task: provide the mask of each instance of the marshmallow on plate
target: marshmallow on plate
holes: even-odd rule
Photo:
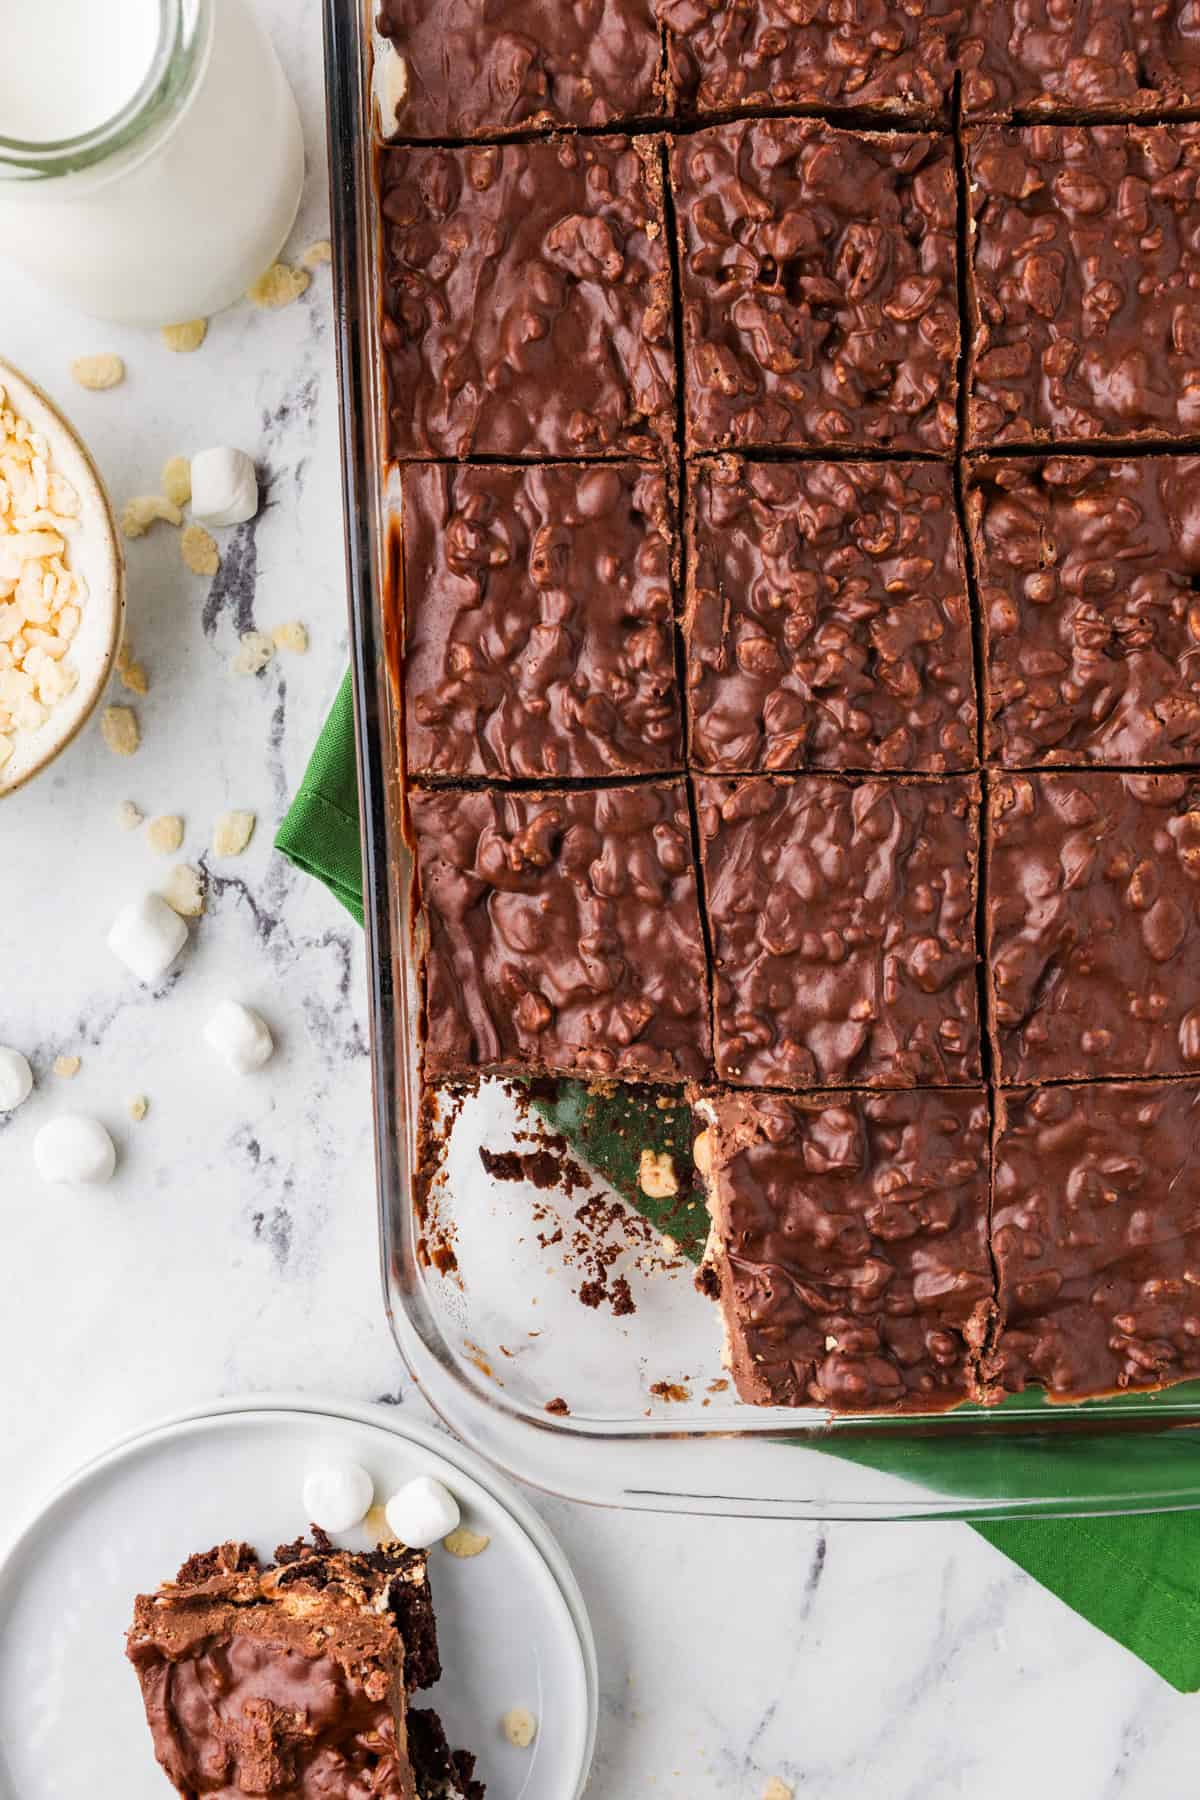
[[[220,527],[247,522],[257,514],[259,507],[259,492],[255,464],[245,452],[231,447],[218,447],[199,452],[191,462],[191,509],[195,519]]]
[[[374,1485],[370,1476],[362,1466],[353,1460],[335,1459],[310,1471],[304,1481],[303,1500],[306,1516],[312,1524],[329,1533],[344,1533],[363,1521],[374,1500]]]
[[[87,1115],[64,1115],[50,1121],[41,1128],[34,1141],[34,1159],[40,1175],[47,1183],[72,1185],[105,1183],[112,1177],[116,1166],[116,1153],[112,1138],[101,1122]]]
[[[460,1508],[453,1495],[439,1480],[423,1475],[409,1482],[388,1500],[385,1511],[389,1529],[398,1541],[410,1548],[425,1549],[442,1540],[459,1526],[461,1519]]]
[[[269,1027],[258,1013],[234,1000],[224,1000],[210,1017],[204,1029],[205,1041],[219,1053],[236,1073],[249,1074],[262,1068],[274,1053],[274,1043]]]
[[[0,1047],[0,1112],[11,1112],[24,1103],[32,1091],[33,1079],[30,1065],[22,1053],[12,1048]]]
[[[166,973],[187,941],[188,933],[186,922],[158,894],[149,894],[125,906],[114,923],[107,938],[109,948],[146,986],[156,986]]]

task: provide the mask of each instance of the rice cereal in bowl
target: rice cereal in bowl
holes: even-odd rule
[[[46,766],[73,739],[92,712],[108,681],[120,642],[124,609],[124,564],[109,502],[92,460],[74,430],[42,392],[0,358],[0,797],[15,790]]]

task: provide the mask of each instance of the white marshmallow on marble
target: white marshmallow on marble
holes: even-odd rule
[[[270,1060],[275,1048],[270,1028],[258,1013],[234,1000],[225,1000],[212,1014],[204,1029],[205,1041],[225,1059],[231,1069],[243,1075],[258,1071]]]
[[[63,1115],[49,1122],[41,1128],[34,1141],[34,1157],[39,1174],[48,1184],[87,1185],[106,1183],[112,1177],[116,1166],[116,1151],[111,1137],[102,1123],[87,1115]]]
[[[30,1065],[22,1053],[14,1049],[0,1046],[0,1112],[11,1112],[24,1103],[33,1090],[33,1079]]]
[[[188,931],[185,921],[158,894],[149,894],[126,906],[118,916],[109,933],[107,943],[114,954],[147,986],[157,986],[187,941]]]
[[[252,459],[243,451],[230,447],[217,447],[199,452],[191,461],[191,512],[197,520],[220,527],[244,523],[255,517],[259,508],[259,493],[256,470]]]
[[[304,1480],[303,1497],[305,1515],[310,1522],[328,1533],[342,1533],[361,1523],[371,1506],[374,1498],[374,1485],[370,1476],[362,1466],[353,1460],[335,1459],[310,1471]]]
[[[460,1507],[452,1494],[441,1482],[431,1477],[424,1476],[413,1479],[387,1501],[385,1511],[389,1529],[398,1541],[410,1548],[427,1549],[447,1536],[458,1527],[461,1521]]]

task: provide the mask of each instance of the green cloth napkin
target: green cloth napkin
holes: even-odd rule
[[[972,1523],[972,1529],[1100,1629],[1132,1651],[1180,1692],[1200,1691],[1200,1515],[1179,1512],[1090,1518],[1029,1517]],[[1121,1504],[1122,1484],[1176,1490],[1200,1451],[1192,1433],[1165,1433],[1139,1440],[1136,1465],[1128,1465],[1104,1439],[1016,1437],[963,1439],[843,1439],[832,1433],[827,1451],[956,1495],[1009,1493],[1034,1498],[1084,1491]],[[302,785],[275,841],[294,865],[322,881],[361,925],[363,912],[353,700],[347,675],[311,760]],[[579,1084],[566,1082],[541,1108],[633,1205],[669,1229],[686,1253],[698,1259],[704,1237],[703,1196],[691,1192],[665,1221],[639,1190],[629,1144],[686,1149],[689,1125],[682,1109],[645,1108],[629,1093],[600,1108]],[[638,1113],[637,1130],[627,1130],[631,1110]]]

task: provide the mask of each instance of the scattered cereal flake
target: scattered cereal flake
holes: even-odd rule
[[[71,373],[78,384],[84,388],[93,391],[105,391],[120,385],[124,379],[126,371],[123,359],[112,353],[96,353],[75,359],[71,366]]]
[[[185,506],[191,500],[191,469],[189,459],[182,456],[172,456],[164,465],[161,478],[163,492],[172,503],[179,507]]]
[[[307,268],[311,269],[330,264],[332,260],[332,245],[328,239],[314,241],[303,253],[302,262]]]
[[[79,1072],[81,1065],[81,1058],[76,1055],[61,1055],[56,1058],[53,1067],[53,1071],[56,1076],[65,1079],[73,1079]]]
[[[537,1722],[533,1714],[525,1707],[515,1707],[505,1714],[502,1720],[502,1726],[506,1737],[510,1743],[519,1748],[528,1748],[532,1743],[537,1733]]]
[[[161,336],[167,348],[173,352],[184,353],[195,352],[203,343],[207,334],[208,322],[206,318],[198,318],[189,321],[163,326],[161,330]]]
[[[141,1122],[146,1116],[149,1105],[146,1095],[136,1095],[129,1103],[128,1111],[130,1119],[136,1122]]]
[[[491,1541],[490,1536],[473,1532],[466,1527],[460,1526],[443,1540],[443,1548],[450,1554],[461,1559],[469,1559],[477,1556],[487,1549]]]
[[[762,1800],[794,1800],[794,1789],[777,1776],[772,1776],[768,1781],[763,1791]]]
[[[300,655],[306,654],[309,649],[309,636],[306,626],[299,621],[293,620],[275,626],[271,634],[275,648],[282,652]]]
[[[639,1165],[639,1184],[643,1193],[652,1198],[666,1198],[676,1195],[680,1189],[670,1153],[660,1153],[648,1148],[641,1150]]]
[[[162,521],[176,527],[182,525],[183,517],[179,507],[165,495],[148,495],[135,497],[127,501],[121,516],[122,531],[127,538],[134,539],[142,537],[156,521]]]
[[[394,1534],[388,1525],[385,1505],[375,1505],[370,1508],[364,1519],[364,1528],[372,1543],[377,1547],[394,1541]]]
[[[277,262],[265,271],[249,288],[247,297],[257,307],[267,310],[276,310],[291,304],[305,292],[311,283],[311,276],[306,270],[294,268]]]
[[[151,846],[156,852],[166,855],[174,854],[181,846],[184,834],[184,823],[182,818],[176,815],[163,815],[152,819],[149,825],[147,834]]]
[[[258,675],[272,659],[274,652],[274,645],[271,638],[259,631],[252,631],[241,636],[239,649],[231,665],[233,673],[240,675]]]
[[[194,866],[180,862],[172,871],[163,890],[163,896],[174,911],[184,918],[198,918],[205,910],[205,886],[203,873]]]
[[[108,706],[101,715],[101,732],[107,746],[116,755],[128,757],[137,751],[140,741],[140,733],[136,716],[132,709],[122,706]]]
[[[216,540],[202,527],[193,523],[183,532],[180,542],[182,559],[187,567],[194,573],[201,576],[214,576],[220,567],[220,558]]]
[[[146,695],[150,689],[147,673],[143,665],[133,659],[132,654],[127,644],[122,644],[117,657],[117,672],[122,685],[129,691],[141,696]]]
[[[122,802],[118,808],[117,814],[118,822],[122,829],[131,832],[139,828],[144,820],[144,815],[133,802],[127,800]]]
[[[221,814],[215,822],[213,837],[213,854],[219,858],[229,858],[239,856],[245,850],[253,834],[256,823],[256,814],[246,811],[232,811]]]

